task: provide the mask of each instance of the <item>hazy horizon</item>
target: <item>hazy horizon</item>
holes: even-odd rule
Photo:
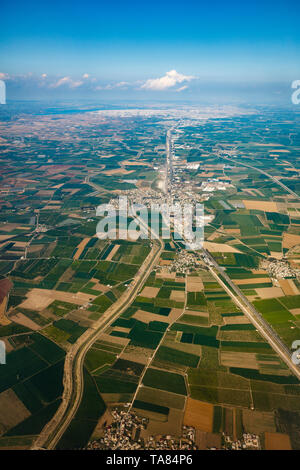
[[[299,5],[292,1],[274,3],[270,1],[240,3],[234,0],[225,3],[218,1],[213,8],[205,3],[189,1],[183,5],[177,1],[154,2],[141,4],[135,1],[125,2],[118,1],[111,5],[88,1],[83,4],[79,2],[40,2],[33,0],[25,4],[19,1],[2,6],[2,25],[0,33],[0,78],[6,82],[8,100],[19,99],[44,99],[79,98],[94,99],[201,100],[205,98],[207,102],[289,103],[291,83],[299,77],[299,54],[300,36],[297,20],[299,16]]]

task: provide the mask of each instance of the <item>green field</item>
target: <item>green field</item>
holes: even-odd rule
[[[159,389],[183,395],[187,395],[187,392],[184,379],[182,375],[171,373],[149,368],[146,373],[143,379],[143,384],[150,387]]]

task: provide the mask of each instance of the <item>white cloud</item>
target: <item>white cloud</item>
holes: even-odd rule
[[[53,90],[57,89],[70,90],[83,89],[91,91],[108,91],[119,90],[120,92],[126,90],[138,90],[142,89],[151,90],[171,90],[176,93],[182,92],[188,88],[187,84],[196,77],[181,74],[174,70],[170,70],[163,77],[145,80],[131,81],[112,81],[106,82],[94,77],[87,73],[82,73],[81,76],[74,76],[70,75],[64,76],[55,76],[44,73],[35,74],[29,73],[21,75],[14,75],[10,76],[6,73],[0,71],[0,80],[6,80],[10,79],[12,83],[30,83],[39,87],[48,88]]]
[[[175,90],[176,92],[180,92],[188,88],[186,85],[184,86],[183,86]]]
[[[120,81],[122,82],[114,83],[109,83],[105,85],[99,85],[95,87],[95,90],[99,91],[100,90],[112,90],[117,88],[122,89],[126,89],[131,85],[130,83],[125,81]]]
[[[72,81],[72,83],[70,85],[71,88],[76,88],[82,85],[84,83],[81,81]]]
[[[196,77],[191,76],[187,76],[179,73],[175,70],[172,70],[168,72],[162,77],[154,79],[149,79],[140,87],[144,89],[155,90],[165,90],[174,86],[177,84],[189,81],[195,78]]]
[[[51,85],[53,86],[51,87],[55,88],[59,87],[65,84],[67,84],[71,81],[70,77],[64,77],[60,79],[55,83]]]
[[[126,87],[129,85],[130,85],[130,83],[125,81],[121,81],[121,82],[115,84],[115,87],[118,88],[123,87],[121,88]]]
[[[67,77],[63,77],[60,79],[55,83],[51,85],[51,87],[56,88],[65,85],[69,86],[71,88],[76,88],[82,85],[84,83],[81,81],[75,81],[69,77],[65,76]]]

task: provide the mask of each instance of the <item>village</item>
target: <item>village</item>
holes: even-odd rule
[[[86,447],[87,450],[152,450],[194,450],[203,449],[203,438],[202,434],[191,426],[182,425],[182,434],[179,438],[171,435],[158,435],[154,436],[147,433],[147,427],[149,419],[139,416],[135,412],[127,410],[125,405],[124,409],[116,408],[111,410],[112,421],[107,425],[106,421],[103,425],[103,436],[99,439],[91,440]],[[261,448],[259,436],[248,433],[244,433],[241,439],[234,441],[231,436],[223,434],[215,438],[215,445],[208,446],[205,450],[258,450]]]

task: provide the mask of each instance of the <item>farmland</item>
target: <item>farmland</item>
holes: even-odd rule
[[[152,250],[152,241],[146,238],[135,238],[132,224],[129,238],[124,239],[118,231],[124,219],[118,213],[115,237],[97,237],[102,218],[97,213],[97,207],[115,200],[120,195],[127,195],[131,203],[170,202],[162,190],[166,158],[165,144],[169,121],[162,117],[142,115],[124,119],[103,114],[81,112],[51,115],[45,110],[39,117],[40,133],[35,130],[36,114],[23,111],[0,123],[2,149],[0,239],[0,281],[5,287],[0,306],[0,334],[7,348],[7,364],[0,368],[0,447],[30,447],[60,406],[63,394],[63,374],[66,354],[102,322],[94,342],[84,356],[82,365],[83,391],[76,413],[57,444],[58,449],[84,448],[98,425],[114,406],[128,406],[149,420],[148,433],[181,435],[183,424],[195,428],[204,443],[223,432],[235,440],[242,436],[243,431],[257,433],[266,449],[277,447],[279,434],[287,446],[299,447],[297,422],[300,388],[295,376],[211,274],[204,260],[178,240],[173,227],[163,244],[160,256],[124,309],[109,323],[106,316],[141,276],[140,268]],[[267,108],[256,113],[243,113],[221,119],[178,120],[171,133],[174,162],[171,190],[175,200],[180,199],[188,187],[189,197],[203,205],[206,222],[204,229],[204,247],[290,350],[293,341],[300,339],[300,233],[299,140],[296,133],[289,132],[288,125],[294,115]],[[165,223],[155,216],[162,234]]]

